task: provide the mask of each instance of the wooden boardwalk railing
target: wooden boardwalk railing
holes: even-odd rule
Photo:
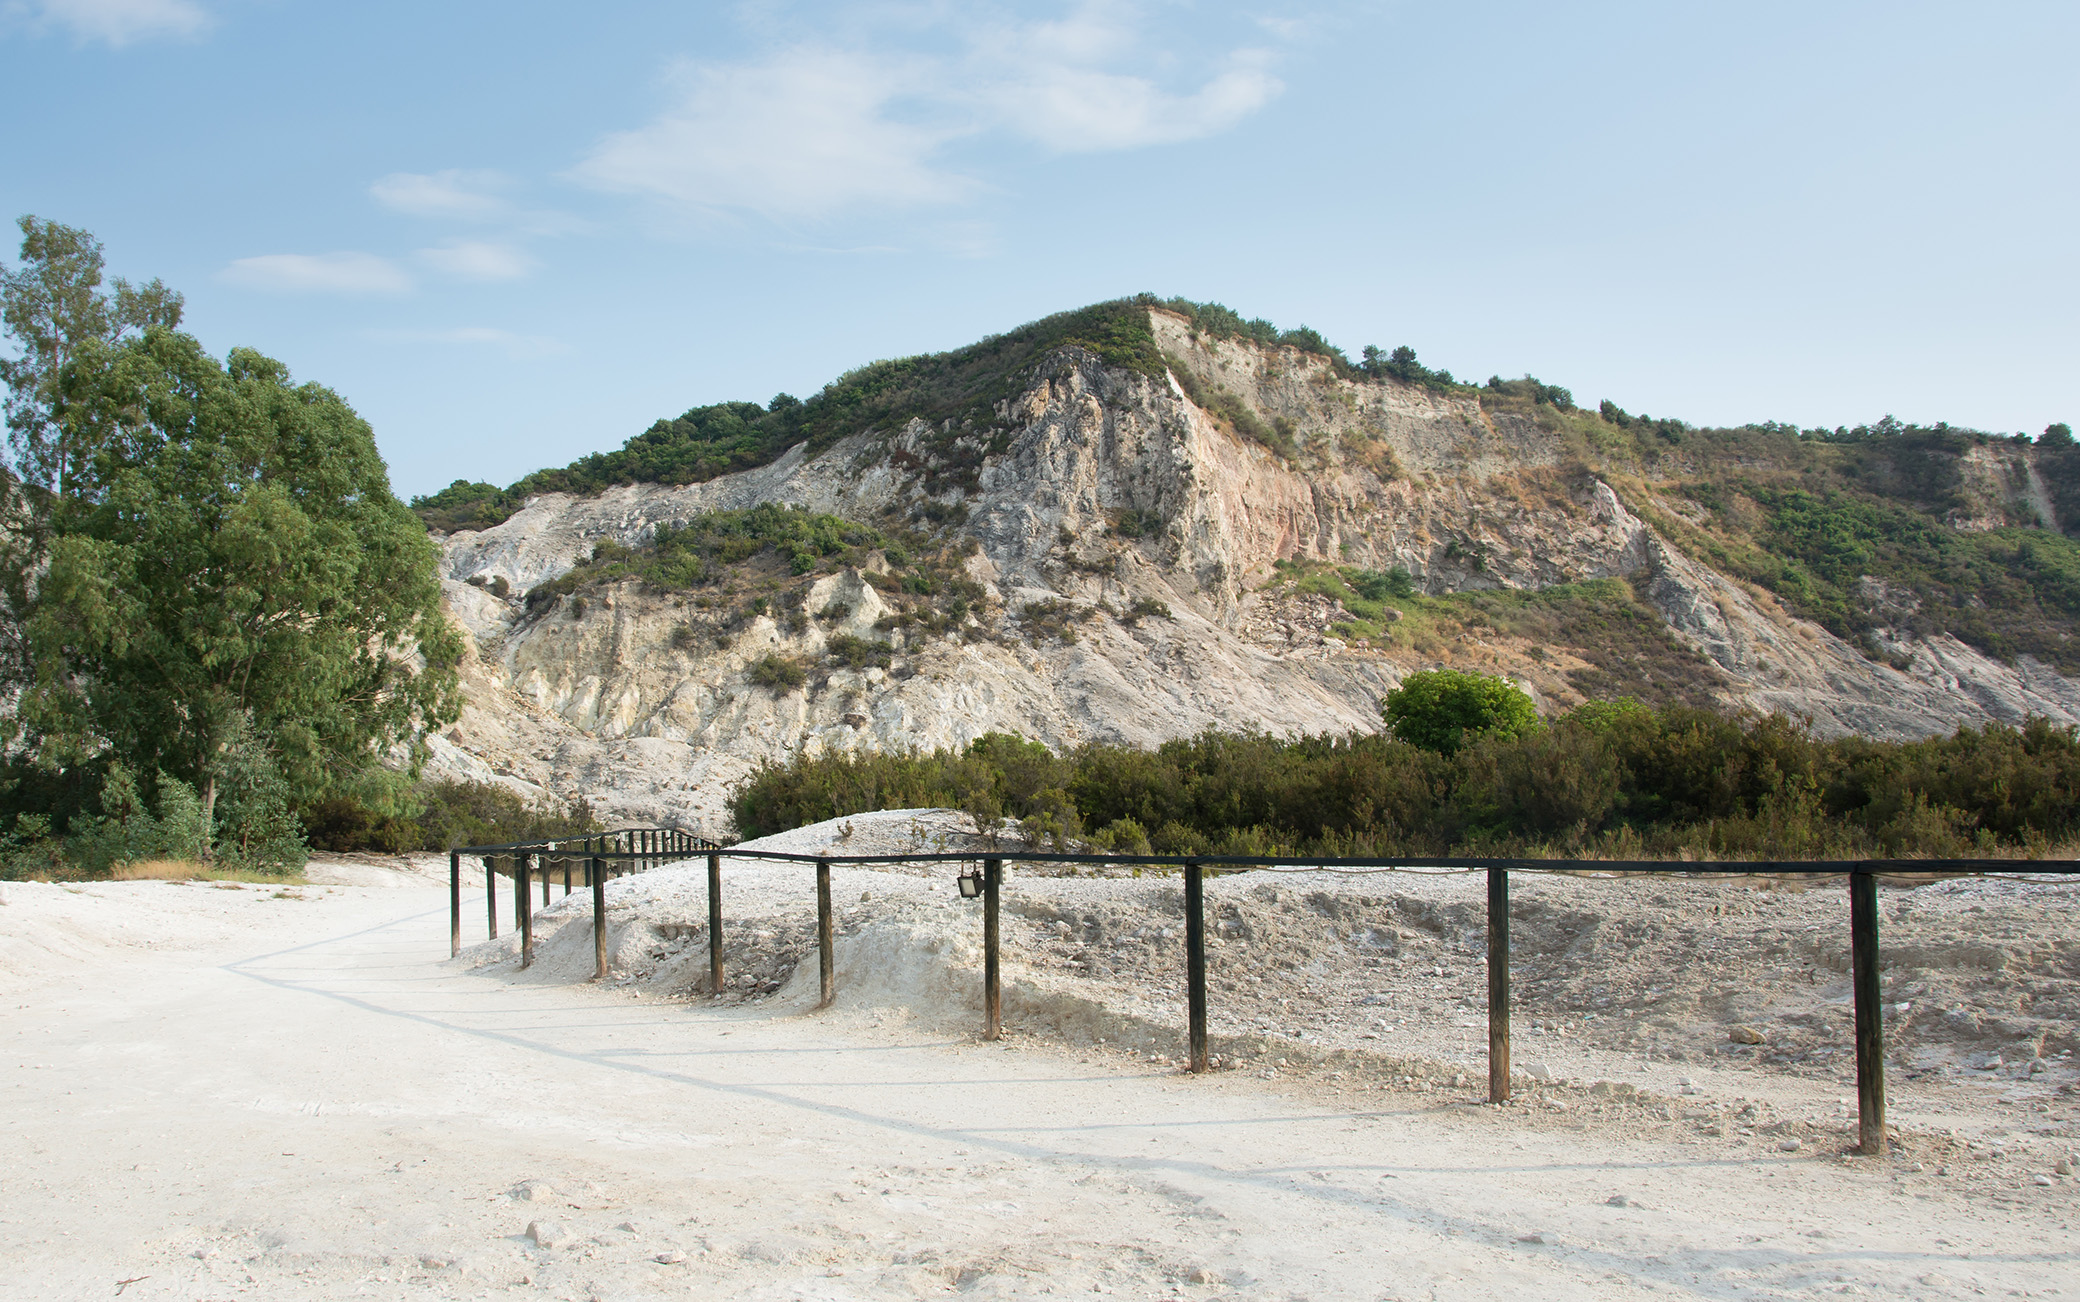
[[[676,829],[648,827],[577,840],[462,848],[451,852],[451,954],[461,949],[461,858],[481,857],[485,865],[489,934],[498,936],[494,860],[511,860],[523,968],[533,960],[531,911],[526,907],[531,861],[543,864],[542,904],[549,904],[549,864],[562,863],[566,896],[570,894],[572,863],[582,864],[594,895],[595,980],[607,976],[605,880],[610,876],[706,856],[710,993],[723,990],[722,856],[815,865],[820,1007],[835,999],[834,927],[830,875],[833,864],[852,866],[981,863],[979,890],[983,913],[983,1036],[998,1039],[1002,1025],[1000,922],[1002,869],[1005,862],[1177,869],[1183,874],[1188,1065],[1194,1073],[1209,1069],[1204,876],[1259,868],[1339,871],[1456,870],[1485,873],[1488,977],[1488,1095],[1491,1103],[1504,1103],[1511,1095],[1510,1056],[1509,902],[1511,873],[1560,873],[1625,876],[1846,878],[1858,1096],[1858,1152],[1877,1156],[1885,1151],[1885,1088],[1877,882],[1882,877],[1989,875],[2032,877],[2074,874],[2072,862],[1994,859],[1722,862],[1691,864],[1650,861],[1454,858],[1324,858],[1135,856],[1017,852],[838,856],[727,849]]]

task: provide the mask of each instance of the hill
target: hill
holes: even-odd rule
[[[1528,377],[1468,384],[1422,366],[1406,347],[1353,362],[1310,330],[1282,331],[1215,306],[1141,298],[1068,312],[950,353],[871,364],[809,396],[697,407],[608,451],[505,487],[462,483],[412,505],[443,538],[450,607],[474,637],[470,709],[438,748],[450,772],[602,798],[606,812],[719,824],[726,788],[759,761],[821,748],[957,745],[990,730],[1018,732],[1063,748],[1088,739],[1150,743],[1212,727],[1316,732],[1376,729],[1375,699],[1409,670],[1444,664],[1515,676],[1551,710],[1594,696],[1800,712],[1825,734],[1920,737],[1981,720],[2080,719],[2080,541],[2080,454],[2058,430],[2038,441],[1947,426],[1710,429],[1575,401],[1569,390]]]

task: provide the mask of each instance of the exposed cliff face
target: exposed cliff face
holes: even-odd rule
[[[727,789],[754,766],[811,748],[959,745],[988,730],[1015,731],[1063,748],[1090,739],[1148,744],[1210,727],[1316,732],[1377,728],[1376,700],[1406,672],[1442,663],[1512,674],[1555,709],[1580,699],[1566,674],[1583,652],[1468,630],[1439,645],[1358,647],[1332,635],[1336,602],[1280,582],[1279,561],[1405,569],[1424,592],[1530,588],[1622,577],[1696,656],[1700,677],[1723,703],[1808,713],[1820,729],[1909,737],[2033,713],[2080,722],[2080,685],[2026,658],[2004,666],[1949,638],[1890,637],[1896,670],[1669,545],[1537,420],[1486,412],[1472,397],[1340,379],[1320,356],[1194,335],[1183,318],[1156,310],[1151,321],[1172,373],[1152,378],[1068,349],[1037,367],[989,431],[921,424],[856,436],[811,459],[799,448],[759,469],[685,487],[621,486],[590,500],[547,494],[496,527],[445,541],[450,609],[473,638],[465,719],[436,745],[438,768],[594,797],[609,817],[671,820],[722,832]],[[639,546],[661,525],[768,501],[869,521],[900,517],[926,503],[966,509],[954,532],[977,544],[966,565],[987,599],[956,636],[889,627],[873,561],[817,579],[802,608],[830,619],[752,618],[723,641],[688,636],[688,598],[629,582],[530,614],[520,596],[582,562],[602,541]],[[1955,527],[1995,527],[2018,513],[2050,510],[2026,465],[1990,456],[1970,470],[1973,508]],[[747,670],[776,653],[818,666],[802,689],[754,687]],[[1038,634],[1017,615],[1046,600],[1084,617],[1071,644]],[[887,666],[832,666],[824,654],[840,635],[891,643]],[[968,465],[966,488],[931,479],[934,466]],[[1278,452],[1238,430],[1237,412],[1283,446]],[[505,580],[507,599],[473,585]]]

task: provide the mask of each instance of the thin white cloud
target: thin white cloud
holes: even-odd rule
[[[509,181],[497,171],[448,169],[432,173],[390,173],[371,184],[370,192],[381,205],[406,215],[476,221],[500,221],[512,215],[512,205],[497,192],[507,187]]]
[[[409,292],[414,286],[411,277],[391,261],[371,253],[346,251],[323,254],[285,254],[263,255],[235,260],[226,267],[221,278],[241,287],[278,292],[308,292],[350,295],[382,295]]]
[[[1034,141],[1059,152],[1090,152],[1128,149],[1200,139],[1228,129],[1275,98],[1283,84],[1259,67],[1241,66],[1222,73],[1191,94],[1168,94],[1146,78],[1059,65],[1036,70],[1031,77],[995,88],[991,93],[1008,125]]]
[[[422,249],[416,254],[420,261],[442,275],[458,279],[485,282],[513,280],[526,276],[535,266],[534,258],[513,244],[466,240],[452,240],[439,247]]]
[[[208,12],[189,0],[33,0],[29,3],[8,4],[0,14],[27,17],[31,26],[38,29],[63,28],[81,42],[101,41],[115,48],[152,38],[197,36],[213,22]]]
[[[923,54],[858,37],[843,50],[802,44],[746,62],[685,65],[676,70],[674,102],[650,124],[609,136],[574,170],[575,179],[600,189],[647,196],[679,209],[705,213],[748,212],[779,221],[814,220],[857,211],[892,213],[955,204],[986,188],[954,155],[958,143],[995,135],[1018,136],[1057,154],[1125,150],[1199,139],[1229,129],[1273,100],[1283,89],[1264,50],[1236,50],[1173,87],[1147,74],[1177,61],[1169,52],[1151,49],[1132,9],[1085,4],[1050,22],[958,20],[951,52]]]
[[[926,71],[911,60],[800,47],[754,64],[686,66],[676,75],[683,88],[678,104],[647,126],[609,136],[574,172],[579,179],[601,189],[655,196],[692,209],[741,209],[781,219],[822,217],[846,208],[902,209],[957,200],[972,192],[975,183],[933,165],[932,156],[962,128],[901,118],[891,111],[901,100],[914,97]]]

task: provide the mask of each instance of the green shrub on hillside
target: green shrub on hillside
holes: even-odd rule
[[[1514,740],[1540,728],[1536,707],[1526,693],[1504,678],[1445,669],[1411,673],[1381,703],[1381,716],[1396,737],[1418,747],[1449,755],[1484,736]]]
[[[808,574],[826,562],[856,559],[864,552],[889,542],[883,532],[836,516],[768,503],[753,508],[705,513],[679,526],[659,525],[648,543],[634,549],[609,540],[598,543],[589,559],[557,578],[537,585],[527,595],[527,610],[536,612],[563,596],[594,586],[635,579],[665,591],[686,590],[716,581],[731,568],[769,551],[780,557],[794,576]]]
[[[528,496],[551,491],[590,495],[620,483],[698,483],[769,463],[800,443],[814,456],[849,436],[871,430],[893,432],[915,417],[937,426],[949,421],[984,438],[997,423],[996,404],[1016,394],[1033,363],[1064,347],[1083,348],[1107,365],[1159,377],[1164,368],[1146,317],[1146,300],[1123,299],[1057,314],[951,352],[875,362],[846,373],[804,401],[782,393],[765,405],[737,400],[695,407],[674,418],[660,420],[616,450],[592,454],[561,468],[536,471],[504,490],[462,482],[411,503],[433,529],[482,528],[508,518]],[[981,456],[970,449],[971,465],[950,467],[954,480],[970,480]]]
[[[412,498],[409,506],[432,531],[444,532],[488,528],[508,518],[518,508],[505,491],[492,484],[458,479],[437,493]]]
[[[1225,388],[1204,384],[1183,364],[1173,364],[1172,373],[1193,403],[1226,424],[1236,433],[1260,443],[1289,460],[1298,459],[1300,452],[1289,425],[1284,423],[1266,423],[1247,403]]]
[[[799,660],[775,654],[768,654],[752,664],[746,673],[751,684],[772,690],[777,696],[798,689],[806,682],[806,670]]]

